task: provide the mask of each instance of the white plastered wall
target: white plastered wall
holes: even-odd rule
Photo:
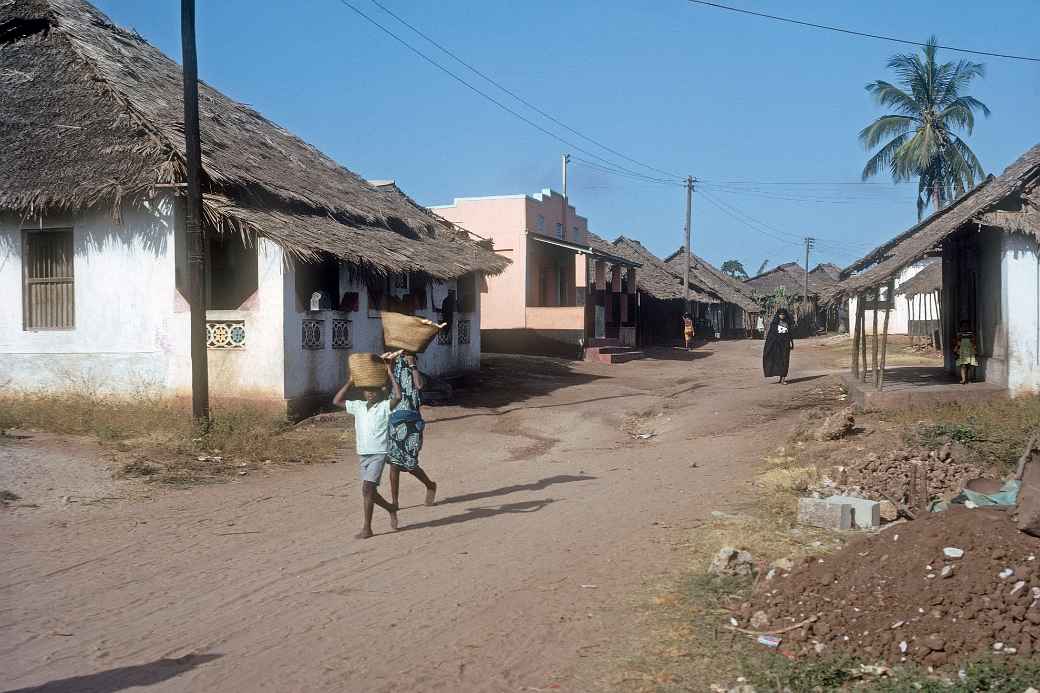
[[[177,270],[188,271],[179,203],[165,196],[140,207],[124,208],[121,222],[116,224],[107,212],[90,211],[27,221],[9,215],[0,219],[0,386],[16,390],[134,394],[190,394],[189,308],[176,286]],[[257,240],[258,290],[239,311],[209,311],[208,319],[245,320],[246,349],[211,349],[208,353],[211,397],[282,399],[281,309],[283,276],[281,248],[267,241]],[[70,330],[27,331],[22,328],[23,273],[22,232],[40,227],[73,229],[75,326]]]
[[[1007,385],[1013,395],[1035,394],[1040,393],[1040,255],[1036,241],[1021,234],[1005,234],[1002,263],[1004,315],[1008,316],[1007,323]]]

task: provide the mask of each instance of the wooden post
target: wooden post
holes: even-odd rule
[[[878,391],[883,390],[885,374],[885,369],[887,361],[887,350],[889,323],[891,310],[886,307],[883,328],[883,333],[881,351],[881,358],[879,376],[877,387]]]
[[[916,337],[913,335],[912,324],[914,320],[913,299],[909,297],[906,298],[907,305],[908,327],[907,327],[909,335],[911,339],[911,344],[916,345]]]
[[[878,339],[878,307],[880,295],[879,289],[875,289],[874,296],[873,321],[873,345],[871,365],[873,372],[875,387],[879,382],[878,372],[879,342]]]
[[[852,371],[853,377],[858,379],[860,375],[860,362],[859,345],[862,338],[862,326],[861,322],[862,310],[862,295],[857,293],[855,315],[851,317],[851,322],[853,333],[853,338]]]
[[[205,425],[209,420],[208,366],[205,269],[205,245],[202,230],[201,154],[198,105],[197,62],[195,26],[195,0],[181,0],[181,21],[183,76],[183,102],[186,178],[185,230],[188,249],[190,309],[189,330],[192,390],[192,415],[196,425]]]
[[[945,328],[945,322],[943,310],[942,292],[941,289],[934,292],[934,296],[937,309],[937,315],[939,327],[938,331],[939,337],[939,342],[938,347],[941,352],[945,353],[944,345],[945,343],[945,336],[944,332]]]
[[[860,312],[860,318],[861,332],[862,336],[860,340],[861,366],[861,370],[860,374],[862,382],[866,383],[869,368],[869,364],[867,356],[867,336],[865,333],[866,320],[865,322],[865,299],[866,293],[861,293]]]

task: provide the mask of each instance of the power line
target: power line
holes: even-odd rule
[[[668,176],[678,178],[683,177],[678,174],[661,169],[633,158],[597,140],[590,137],[571,127],[503,85],[476,67],[469,63],[422,31],[392,11],[377,0],[370,0],[378,7],[402,24],[465,67],[519,102],[542,116],[575,135],[629,162]]]
[[[573,157],[573,161],[593,168],[603,172],[642,182],[673,186],[683,186],[684,184],[676,180],[656,178],[641,174],[635,175],[628,173],[624,170],[620,170],[578,157]]]
[[[759,220],[736,207],[713,197],[706,192],[702,190],[701,195],[719,209],[736,219],[749,228],[774,239],[786,242],[791,245],[802,245],[803,239],[794,234],[779,229]],[[858,257],[862,251],[838,241],[818,238],[819,242],[824,242],[831,248],[832,252],[846,252],[848,255]]]
[[[362,11],[347,0],[339,0],[342,4],[391,37],[410,51],[465,86],[472,91],[517,118],[547,135],[575,150],[635,175],[641,175],[584,148],[562,137],[540,125],[469,82],[410,44],[404,39]]]
[[[922,47],[928,45],[922,42],[907,40],[893,37],[862,32],[763,13],[702,0],[687,0],[689,3],[712,7],[737,13],[769,19],[776,21],[863,37]],[[967,49],[943,45],[937,45],[938,48],[965,53],[1025,61],[1040,62],[1040,58],[1000,53]]]

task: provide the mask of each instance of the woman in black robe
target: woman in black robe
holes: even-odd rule
[[[786,384],[790,361],[790,352],[794,348],[793,333],[794,324],[787,310],[780,307],[773,318],[766,335],[763,356],[763,369],[765,377],[779,377],[779,384]]]

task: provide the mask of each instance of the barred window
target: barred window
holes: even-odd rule
[[[26,231],[24,238],[24,254],[23,321],[25,330],[71,330],[75,326],[73,233],[71,229]]]

